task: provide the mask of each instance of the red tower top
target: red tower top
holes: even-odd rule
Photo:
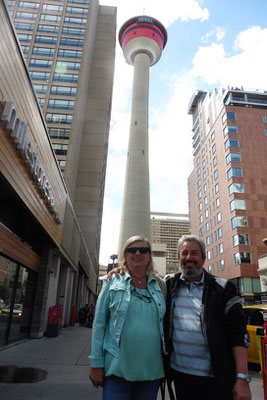
[[[124,23],[119,32],[119,41],[124,53],[127,63],[133,64],[134,56],[139,52],[146,52],[150,57],[151,61],[151,65],[155,64],[159,59],[167,41],[167,32],[163,25],[157,20],[151,17],[145,16],[138,16],[130,19]]]

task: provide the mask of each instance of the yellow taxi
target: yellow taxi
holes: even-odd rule
[[[260,364],[261,362],[259,357],[259,353],[258,348],[260,341],[260,336],[256,336],[256,332],[258,328],[263,328],[264,321],[267,321],[267,304],[263,305],[264,304],[258,304],[260,305],[243,306],[243,309],[247,318],[247,330],[249,334],[251,346],[247,348],[248,362],[253,363]]]

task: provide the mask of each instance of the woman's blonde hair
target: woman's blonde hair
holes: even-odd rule
[[[130,245],[136,242],[142,241],[146,242],[146,243],[150,250],[151,253],[152,251],[151,246],[149,241],[145,237],[138,235],[137,236],[133,236],[128,239],[125,244],[123,248],[121,256],[119,262],[120,267],[125,271],[130,272],[128,268],[125,255],[126,255],[127,249]],[[151,276],[156,275],[156,272],[155,272],[153,260],[151,255],[149,264],[148,265],[146,271],[146,275]]]

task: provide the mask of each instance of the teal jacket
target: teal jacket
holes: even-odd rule
[[[92,349],[89,361],[91,367],[97,368],[104,367],[104,349],[116,357],[119,357],[120,351],[120,340],[130,301],[131,277],[128,272],[117,278],[113,275],[110,281],[105,281],[97,302],[92,334]],[[162,342],[162,347],[165,354],[165,348],[163,326],[163,319],[166,308],[164,295],[155,277],[148,277],[147,287],[157,306],[159,317],[160,331]],[[166,283],[162,280],[165,290],[166,294]]]

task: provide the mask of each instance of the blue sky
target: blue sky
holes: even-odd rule
[[[150,71],[149,139],[151,211],[181,213],[188,213],[187,179],[192,169],[191,117],[187,113],[189,101],[196,90],[211,90],[216,87],[239,86],[246,88],[267,90],[267,0],[166,0],[162,1],[154,0],[100,0],[100,5],[117,5],[117,30],[130,17],[144,13],[160,20],[168,30],[168,42],[159,61]],[[116,60],[108,160],[106,179],[100,255],[100,264],[107,265],[110,255],[116,253],[117,249],[124,182],[130,121],[131,92],[133,68],[125,63],[121,49],[117,43],[116,52]]]

